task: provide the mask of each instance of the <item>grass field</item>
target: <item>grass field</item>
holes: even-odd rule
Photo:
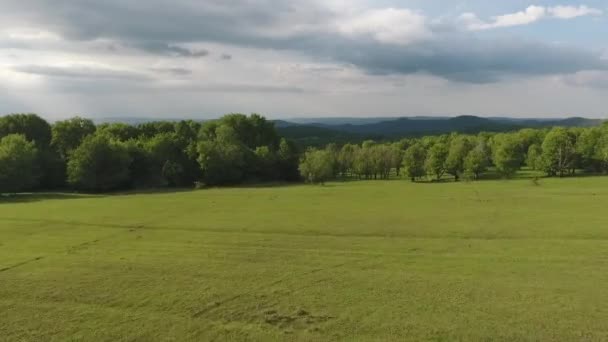
[[[396,341],[409,340],[462,341],[491,340],[578,341],[608,340],[608,178],[543,179],[538,187],[528,180],[432,184],[412,184],[406,181],[331,183],[326,186],[295,186],[268,188],[219,189],[185,192],[100,196],[46,195],[27,196],[0,202],[0,341],[120,341],[295,340]]]

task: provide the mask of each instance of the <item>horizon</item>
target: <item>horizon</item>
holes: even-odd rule
[[[452,119],[462,117],[473,117],[498,120],[500,119],[521,121],[528,120],[540,120],[544,121],[576,119],[597,120],[608,120],[608,116],[604,117],[593,117],[573,115],[565,116],[518,116],[500,115],[494,116],[470,114],[446,115],[411,115],[391,116],[387,115],[377,116],[293,116],[286,117],[276,116],[269,116],[262,113],[237,113],[246,115],[255,114],[259,114],[271,121],[281,121],[299,124],[312,124],[317,120],[321,121],[338,120],[346,121],[351,120],[357,121],[358,120],[382,122],[383,121],[391,121],[401,119]],[[159,121],[180,121],[184,120],[203,121],[208,121],[217,120],[227,114],[237,114],[236,111],[215,116],[189,116],[185,115],[167,116],[140,116],[128,115],[106,116],[102,115],[98,117],[81,114],[77,114],[55,118],[50,117],[41,113],[33,113],[52,123],[78,117],[91,120],[97,123],[113,122],[134,121],[150,122]],[[17,113],[0,113],[0,117],[15,114],[30,114],[25,112]]]

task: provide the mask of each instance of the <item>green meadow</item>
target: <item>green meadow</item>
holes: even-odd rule
[[[39,194],[0,199],[0,341],[14,341],[425,341],[600,341],[608,340],[608,178],[585,177],[565,179],[520,180],[414,184],[407,181],[334,182],[321,186],[252,187],[175,192],[118,194],[98,196],[63,194]]]

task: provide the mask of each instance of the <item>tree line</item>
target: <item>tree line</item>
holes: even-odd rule
[[[169,187],[190,187],[196,184],[212,186],[257,182],[300,181],[319,183],[334,179],[386,179],[397,176],[413,180],[479,179],[490,174],[508,178],[524,167],[545,172],[547,176],[566,176],[581,173],[608,173],[608,125],[585,128],[524,129],[509,133],[454,134],[405,139],[392,143],[369,141],[358,144],[330,144],[323,148],[311,148],[302,152],[295,144],[279,136],[272,122],[259,115],[229,114],[219,119],[203,123],[194,121],[153,122],[136,125],[117,123],[96,125],[90,120],[78,117],[51,124],[34,114],[14,114],[0,118],[0,194],[26,191],[69,189],[92,192],[101,192],[126,189]]]
[[[608,123],[598,127],[580,128],[565,128],[561,127],[537,129],[525,129],[508,133],[480,133],[476,135],[454,134],[407,139],[392,143],[379,143],[367,141],[360,145],[346,144],[339,148],[333,143],[322,149],[311,148],[304,153],[299,168],[303,179],[311,183],[322,183],[328,180],[344,178],[367,179],[385,179],[393,175],[409,178],[411,181],[452,179],[457,181],[464,177],[475,181],[491,173],[509,179],[524,167],[543,172],[548,176],[556,176],[563,177],[583,172],[593,174],[608,173]]]
[[[92,192],[101,192],[125,189],[169,187],[187,187],[199,182],[205,185],[224,185],[248,182],[295,181],[300,179],[298,170],[299,152],[294,144],[278,136],[273,123],[258,115],[231,114],[216,120],[204,123],[192,121],[146,123],[134,126],[118,123],[96,125],[90,120],[78,117],[50,124],[36,114],[12,114],[0,118],[0,193],[13,193],[25,191],[68,189]]]

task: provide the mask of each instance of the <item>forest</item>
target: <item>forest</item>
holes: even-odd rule
[[[608,124],[591,127],[526,128],[511,132],[467,134],[456,133],[403,139],[391,142],[367,140],[362,143],[331,143],[322,148],[306,147],[281,137],[277,132],[274,123],[259,115],[228,114],[219,119],[203,123],[191,120],[175,122],[163,121],[137,124],[109,123],[95,125],[92,120],[76,117],[50,124],[36,114],[12,114],[0,118],[0,193],[13,193],[29,191],[73,190],[87,192],[103,192],[120,190],[171,187],[194,187],[285,182],[323,183],[330,180],[402,178],[417,181],[477,180],[489,176],[511,178],[523,167],[541,172],[550,178],[586,174],[602,174],[608,172]]]

